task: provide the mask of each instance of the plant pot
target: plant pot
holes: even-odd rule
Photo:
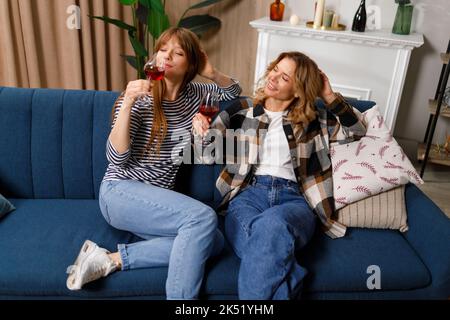
[[[392,31],[395,34],[406,35],[410,34],[411,23],[413,10],[413,5],[409,4],[407,5],[400,5],[398,6],[396,15]]]

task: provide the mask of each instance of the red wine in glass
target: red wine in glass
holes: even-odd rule
[[[148,80],[156,80],[154,81],[162,80],[164,76],[165,72],[163,69],[162,71],[156,66],[149,66],[145,68],[145,73]]]
[[[219,112],[219,102],[218,95],[214,92],[207,92],[202,98],[200,106],[199,111],[201,114],[211,119]]]
[[[206,105],[204,104],[200,106],[199,112],[203,115],[209,118],[213,118],[219,111],[219,107],[218,106],[210,105]]]
[[[155,55],[150,61],[146,63],[144,67],[144,71],[148,80],[156,80],[154,81],[162,80],[164,76],[165,72],[165,67],[163,59],[158,61]]]

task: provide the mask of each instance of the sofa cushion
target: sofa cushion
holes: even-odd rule
[[[364,113],[362,121],[367,125],[367,134],[359,140],[354,142],[343,144],[333,143],[330,149],[330,153],[333,169],[333,191],[336,209],[340,209],[346,205],[379,193],[390,190],[401,185],[405,185],[409,182],[419,185],[423,182],[408,158],[404,153],[400,146],[390,133],[381,115],[377,105]]]
[[[429,271],[399,231],[383,229],[370,229],[348,228],[345,238],[333,239],[326,236],[322,231],[318,230],[310,243],[300,253],[298,259],[310,272],[305,280],[305,292],[311,293],[320,292],[357,292],[368,291],[367,282],[372,273],[367,271],[369,266],[378,266],[380,270],[381,290],[407,290],[426,287],[432,282]]]
[[[14,210],[15,210],[15,208],[1,193],[0,195],[0,218],[1,218],[10,212]]]
[[[9,215],[0,221],[0,251],[2,255],[2,266],[0,270],[0,296],[10,295],[15,296],[48,296],[52,297],[65,296],[84,298],[145,297],[165,299],[165,280],[167,276],[167,268],[153,268],[114,273],[107,278],[88,284],[80,291],[72,292],[66,288],[66,268],[73,263],[85,239],[89,239],[112,251],[117,251],[117,244],[139,241],[141,239],[127,232],[117,230],[109,226],[101,215],[97,200],[81,200],[11,199],[17,209],[14,215]],[[239,261],[228,247],[221,255],[210,260],[207,267],[208,277],[204,284],[206,294],[233,295],[236,291],[237,268]]]
[[[371,228],[388,229],[396,229],[402,232],[408,231],[406,206],[405,199],[405,185],[403,185],[378,194],[352,203],[336,211],[337,221],[349,227]]]
[[[11,201],[17,208],[15,213],[0,220],[0,252],[2,252],[2,268],[0,268],[0,295],[65,297],[86,298],[105,298],[124,297],[165,299],[165,281],[167,274],[167,268],[156,268],[117,272],[107,278],[86,285],[83,290],[72,292],[65,288],[66,268],[72,263],[85,239],[89,239],[110,250],[115,252],[117,243],[126,243],[142,240],[129,233],[117,230],[109,226],[102,217],[96,200],[34,200],[12,199]],[[424,287],[430,283],[430,277],[426,268],[399,232],[384,230],[363,230],[349,229],[347,238],[331,240],[319,231],[307,248],[300,253],[299,260],[310,272],[306,281],[305,292],[344,292],[367,291],[366,282],[369,276],[366,272],[368,265],[378,265],[381,269],[381,285],[383,290],[400,290]],[[222,254],[209,260],[202,293],[211,298],[218,297],[236,298],[239,261],[227,245]]]

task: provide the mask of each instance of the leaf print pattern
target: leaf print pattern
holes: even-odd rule
[[[372,194],[370,190],[365,186],[358,186],[352,189],[353,190],[354,190],[360,193],[364,193],[369,196],[373,195]]]
[[[377,116],[378,124],[378,126],[379,130],[382,126],[384,122],[384,120],[383,116]]]
[[[384,165],[384,168],[391,169],[405,169],[402,166],[396,165],[388,161],[386,161],[387,165]]]
[[[398,186],[399,185],[398,180],[400,179],[396,178],[392,178],[380,177],[380,179],[394,186]]]
[[[349,161],[346,159],[343,160],[341,160],[337,162],[333,168],[333,172],[337,172],[340,167],[345,163]]]
[[[420,184],[424,183],[423,182],[419,175],[414,171],[412,170],[405,170],[404,172],[414,179]]]
[[[360,142],[358,145],[355,155],[355,156],[359,156],[360,153],[362,149],[363,149],[368,145],[363,144],[363,142]]]
[[[386,151],[389,147],[389,145],[384,145],[384,146],[380,148],[379,153],[379,154],[382,159]]]
[[[362,162],[360,163],[356,163],[359,165],[364,168],[366,168],[370,170],[373,174],[377,174],[377,172],[374,166],[371,164],[367,162]]]
[[[345,173],[344,172],[345,176],[341,178],[344,180],[358,180],[363,178],[362,176],[352,175],[346,172]]]
[[[340,198],[335,198],[335,202],[339,203],[343,205],[347,205],[348,203],[346,199],[346,197],[338,197]]]

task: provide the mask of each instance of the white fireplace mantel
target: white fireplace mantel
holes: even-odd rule
[[[405,36],[392,34],[390,30],[368,31],[361,33],[349,31],[326,31],[306,27],[304,21],[302,25],[292,25],[287,21],[275,22],[266,17],[250,22],[250,25],[259,32],[255,74],[255,84],[261,78],[269,62],[276,58],[280,52],[294,50],[303,52],[317,62],[319,66],[328,76],[334,89],[349,97],[375,101],[384,115],[385,120],[392,133],[393,131],[412,49],[423,46],[423,35],[415,33]]]

